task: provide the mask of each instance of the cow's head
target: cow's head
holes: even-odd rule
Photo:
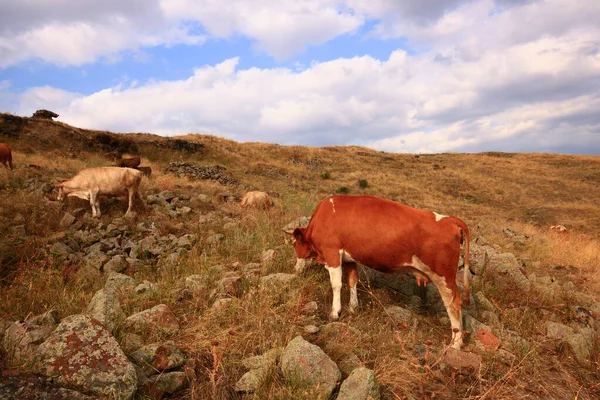
[[[302,272],[305,268],[306,260],[315,257],[316,255],[309,241],[306,239],[305,234],[306,228],[295,228],[292,234],[294,238],[293,244],[297,257],[297,261],[295,267],[295,271],[298,273]]]
[[[57,200],[62,201],[66,196],[66,194],[64,188],[64,182],[68,181],[67,180],[64,180],[60,181],[56,184],[54,186],[58,193],[57,196]]]

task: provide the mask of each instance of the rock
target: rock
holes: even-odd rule
[[[73,251],[69,246],[61,242],[56,242],[51,247],[49,252],[53,255],[60,258],[66,259]]]
[[[463,311],[463,328],[471,333],[474,333],[482,329],[491,332],[492,328],[486,325],[474,318],[469,315],[467,311]]]
[[[16,376],[6,376],[0,375],[0,399],[7,400],[33,399],[40,400],[50,399],[53,400],[95,400],[96,397],[89,396],[73,390],[56,386],[50,383],[52,379],[47,379],[31,374],[20,374]]]
[[[176,162],[170,162],[165,171],[173,173],[180,177],[184,176],[192,180],[214,180],[223,185],[238,184],[238,182],[227,172],[226,168],[218,165],[214,166],[200,166],[185,162],[178,161]]]
[[[114,289],[108,289],[104,288],[96,292],[84,313],[100,321],[109,332],[114,333],[119,322],[123,321],[125,319],[125,315],[120,305],[118,294]]]
[[[287,287],[295,278],[297,276],[294,274],[280,273],[276,273],[265,276],[260,279],[260,286],[269,289],[279,289]]]
[[[380,399],[380,394],[377,382],[376,383],[375,375],[373,371],[363,367],[355,369],[341,385],[337,399],[338,400],[376,400]]]
[[[195,274],[189,276],[184,279],[184,285],[186,289],[190,290],[195,293],[199,293],[205,291],[207,286],[207,276],[202,274]]]
[[[123,255],[114,255],[109,261],[104,264],[103,271],[106,273],[115,272],[119,272],[117,273],[124,271],[128,266],[128,264]]]
[[[585,363],[590,360],[590,357],[594,348],[595,339],[595,335],[594,331],[590,328],[582,328],[577,334],[570,335],[565,338],[566,343],[568,344],[570,348],[578,362]]]
[[[337,366],[321,348],[306,341],[300,336],[296,336],[287,346],[283,352],[281,364],[283,375],[288,381],[298,385],[304,385],[310,388],[314,388],[315,395],[319,398],[328,399],[341,377],[341,372]]]
[[[489,260],[485,269],[484,276],[485,276],[492,280],[505,279],[512,283],[517,288],[527,293],[531,288],[531,283],[522,272],[520,263],[514,255],[510,253],[503,253],[501,254],[493,254]]]
[[[307,302],[302,309],[302,313],[307,314],[313,314],[318,311],[318,305],[316,301],[309,301],[311,302]]]
[[[72,388],[101,397],[109,397],[123,399],[131,399],[136,391],[137,387],[137,377],[133,366],[110,333],[96,320],[82,314],[70,316],[64,319],[52,334],[39,347],[36,352],[39,366],[39,372],[43,375],[53,378],[59,385]]]
[[[478,307],[491,312],[496,312],[497,310],[496,308],[490,300],[481,292],[477,292],[474,296],[474,299]]]
[[[27,235],[26,229],[25,225],[18,225],[10,228],[12,236],[19,237],[23,237]]]
[[[164,200],[167,202],[172,202],[170,201],[177,197],[177,196],[173,191],[169,190],[164,190],[157,195],[158,197],[159,198]]]
[[[568,326],[559,323],[551,322],[551,321],[546,324],[546,336],[551,339],[563,339],[570,335],[574,335],[574,329]]]
[[[34,324],[30,322],[16,322],[9,325],[5,331],[3,336],[3,347],[6,354],[6,360],[9,365],[19,365],[33,361],[35,349],[49,337],[54,328],[53,326],[47,326]]]
[[[125,333],[121,341],[121,348],[127,353],[133,353],[144,345],[143,339],[140,335],[133,333]]]
[[[197,196],[197,198],[198,200],[203,203],[208,204],[212,202],[212,198],[210,196],[203,194],[201,194]]]
[[[113,290],[117,292],[120,291],[125,291],[132,290],[136,285],[135,280],[127,275],[115,272],[111,272],[108,277],[105,283],[105,289]]]
[[[173,312],[165,304],[161,304],[154,307],[132,315],[125,320],[125,328],[129,331],[137,333],[143,333],[149,330],[152,331],[157,331],[164,334],[173,335],[179,331],[179,324]]]
[[[147,374],[151,374],[157,372],[164,372],[182,366],[185,361],[185,358],[183,354],[173,341],[169,341],[162,343],[156,343],[141,347],[132,354],[132,359],[138,366],[142,367]]]
[[[237,297],[241,297],[243,289],[242,286],[242,281],[241,277],[237,276],[232,276],[230,277],[226,277],[222,279],[217,283],[217,287],[212,291],[211,296],[212,298],[216,295],[224,296]]]
[[[311,219],[311,217],[302,216],[287,224],[283,227],[282,228],[283,231],[291,234],[294,230],[295,228],[300,227],[304,228],[307,227]]]
[[[178,238],[176,246],[180,248],[183,248],[187,250],[190,250],[197,239],[196,239],[195,235],[191,235],[187,234]]]
[[[226,237],[222,234],[216,234],[209,237],[205,240],[207,244],[217,244],[224,240],[225,238]]]
[[[75,216],[72,215],[68,213],[65,213],[63,217],[59,223],[59,226],[62,228],[67,228],[72,225],[75,221],[76,220]]]
[[[407,325],[411,323],[413,319],[413,314],[410,310],[397,306],[389,306],[385,308],[386,314],[396,323],[403,324],[407,324]]]
[[[142,294],[149,295],[155,293],[157,290],[156,285],[150,281],[144,280],[144,281],[137,286],[136,286],[134,290],[136,294]]]
[[[449,347],[444,356],[444,362],[451,367],[459,370],[466,369],[473,369],[474,373],[478,373],[481,367],[482,359],[480,355],[475,354],[456,349]]]
[[[41,119],[45,119],[52,120],[53,118],[57,118],[59,115],[53,112],[46,109],[40,109],[35,112],[32,116],[32,118]]]
[[[485,350],[490,351],[498,349],[501,343],[500,339],[488,330],[484,329],[480,329],[476,331],[474,336],[476,343],[480,344]]]
[[[31,324],[47,326],[54,327],[59,324],[60,321],[58,311],[53,309],[41,314],[27,319],[25,320]]]
[[[347,377],[357,368],[362,366],[362,362],[356,354],[350,353],[342,358],[338,363],[338,367],[339,367],[341,371],[343,376]]]
[[[84,257],[84,262],[86,266],[93,267],[101,271],[103,266],[110,258],[101,250],[97,250],[90,253]]]
[[[234,299],[230,298],[223,298],[215,300],[211,307],[211,309],[215,311],[220,309],[232,303]]]
[[[320,331],[320,328],[314,325],[305,325],[303,329],[304,333],[308,334],[312,334],[316,333]]]
[[[245,392],[250,393],[256,391],[264,381],[274,369],[281,354],[283,348],[276,348],[270,350],[262,355],[248,358],[242,360],[242,365],[249,370],[238,381],[235,386],[235,390],[238,392]]]
[[[142,393],[147,393],[154,399],[160,399],[166,394],[170,395],[185,388],[187,385],[187,378],[185,372],[177,371],[173,371],[149,377],[145,386],[142,390]]]
[[[268,264],[273,262],[275,258],[276,252],[275,250],[271,249],[270,249],[262,252],[261,256],[261,260],[263,264]]]
[[[158,244],[157,239],[153,236],[148,236],[143,239],[139,241],[138,245],[140,254],[144,257],[155,257],[160,255],[164,252],[164,248]]]

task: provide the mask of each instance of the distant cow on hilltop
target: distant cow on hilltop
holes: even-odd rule
[[[11,149],[8,144],[0,143],[0,162],[2,162],[5,167],[6,168],[10,167],[11,171],[13,169],[12,158],[12,153]]]
[[[241,207],[252,207],[268,209],[274,205],[274,204],[267,193],[260,191],[248,191],[243,197],[241,203]]]

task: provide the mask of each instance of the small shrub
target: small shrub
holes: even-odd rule
[[[344,186],[339,186],[336,192],[342,194],[348,194],[350,191],[348,187]]]
[[[358,179],[358,184],[359,188],[364,189],[365,189],[369,186],[367,180],[365,179],[360,179],[359,181]]]
[[[321,176],[322,179],[331,179],[330,173],[327,171],[323,172],[322,172],[320,176]]]

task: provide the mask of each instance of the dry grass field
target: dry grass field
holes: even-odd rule
[[[222,191],[242,195],[244,188],[178,177],[164,171],[170,161],[183,161],[200,165],[222,165],[244,187],[280,193],[274,208],[268,211],[244,210],[234,204],[197,206],[191,218],[180,220],[143,210],[137,220],[154,220],[165,234],[188,232],[199,236],[198,244],[175,266],[130,270],[137,281],[150,280],[160,289],[150,297],[123,299],[125,314],[161,303],[169,304],[184,328],[173,339],[188,355],[186,369],[191,385],[176,398],[213,399],[251,398],[234,392],[235,383],[245,371],[239,360],[288,343],[308,323],[327,323],[332,293],[327,272],[320,265],[309,268],[283,291],[257,290],[253,282],[244,280],[244,296],[220,310],[211,309],[210,291],[186,301],[177,298],[177,288],[183,277],[204,272],[219,280],[218,265],[228,268],[251,262],[261,262],[261,253],[269,248],[277,251],[273,262],[261,264],[261,273],[293,272],[294,254],[280,228],[301,215],[310,216],[318,202],[332,193],[369,194],[395,200],[412,206],[462,218],[470,227],[472,239],[483,237],[498,248],[526,261],[527,274],[553,277],[562,283],[571,282],[594,303],[600,301],[600,157],[545,154],[505,153],[454,154],[393,154],[352,146],[318,148],[257,143],[239,143],[208,135],[186,135],[177,138],[205,145],[198,153],[164,149],[156,144],[167,139],[147,134],[126,134],[118,136],[135,142],[142,164],[153,168],[153,179],[143,179],[142,194],[169,189],[192,196],[202,193],[213,197]],[[481,291],[494,300],[501,323],[528,341],[509,363],[493,352],[485,354],[480,373],[462,373],[439,366],[449,331],[447,323],[423,311],[415,325],[398,327],[383,311],[384,306],[406,302],[405,298],[384,288],[372,288],[363,281],[359,285],[360,310],[354,316],[344,312],[348,299],[347,287],[342,288],[342,321],[361,331],[362,336],[340,339],[327,352],[336,362],[358,349],[360,363],[375,371],[383,399],[588,399],[600,397],[600,359],[598,339],[588,363],[577,362],[566,347],[543,339],[544,321],[551,319],[568,323],[577,300],[568,290],[553,298],[520,293],[492,282],[478,280],[473,292]],[[56,205],[52,200],[55,194],[29,190],[31,183],[52,183],[70,177],[83,168],[110,164],[101,149],[93,145],[96,132],[81,130],[58,122],[30,120],[15,133],[14,122],[0,115],[0,142],[11,143],[16,169],[12,172],[0,167],[0,319],[18,320],[56,308],[62,317],[83,311],[102,282],[77,272],[78,265],[69,265],[48,255],[47,244],[62,233],[59,221],[66,210],[90,206],[84,201]],[[312,399],[312,393],[285,382],[274,370],[255,397],[261,399]],[[125,211],[124,201],[104,202],[101,221],[105,226]],[[222,220],[199,224],[199,216],[215,211],[238,222],[232,230],[224,231]],[[309,321],[300,311],[308,301],[318,302],[317,318]],[[502,230],[508,227],[529,238],[517,247]],[[548,227],[560,224],[571,230],[567,238],[551,234]],[[210,245],[202,240],[216,233],[225,233],[226,241]],[[0,363],[0,369],[16,367]],[[418,352],[425,345],[425,357]]]

